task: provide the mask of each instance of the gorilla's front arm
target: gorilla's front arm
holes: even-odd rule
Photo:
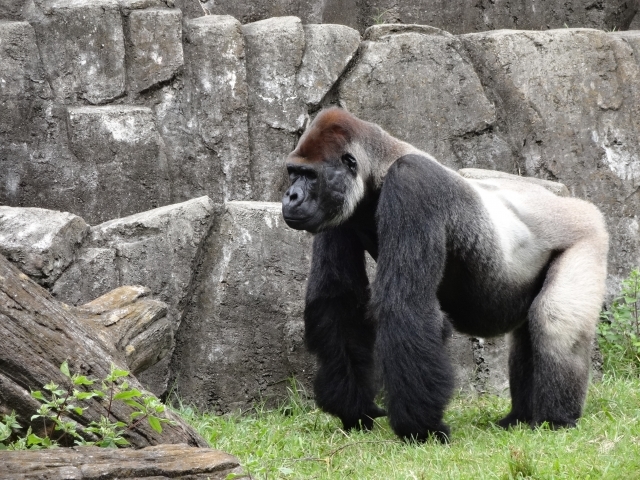
[[[389,418],[393,430],[402,437],[424,440],[431,434],[444,441],[450,430],[442,421],[443,412],[454,388],[454,376],[444,342],[445,322],[436,293],[445,267],[447,220],[441,217],[451,211],[450,193],[444,190],[450,183],[438,178],[438,171],[429,171],[427,164],[418,156],[410,155],[397,160],[387,173],[378,204],[377,216],[379,257],[372,298],[373,312],[378,321],[377,348],[382,366]]]
[[[369,284],[365,267],[364,250],[352,229],[338,227],[321,233],[314,237],[312,264],[308,282],[305,313],[305,339],[308,349],[317,355],[319,367],[315,380],[314,389],[317,404],[324,410],[339,417],[346,429],[362,427],[369,429],[373,426],[373,418],[383,415],[384,411],[374,404],[376,389],[374,378],[374,367],[373,350],[375,339],[375,325],[368,314]]]

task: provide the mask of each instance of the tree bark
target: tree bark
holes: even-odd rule
[[[108,479],[143,479],[156,480],[174,478],[213,480],[224,480],[231,477],[238,480],[250,478],[243,471],[235,457],[216,450],[206,448],[196,449],[183,445],[160,445],[137,450],[125,449],[116,450],[93,447],[83,447],[29,451],[0,451],[0,463],[3,467],[0,477],[15,480],[42,478],[51,479],[97,480]]]
[[[138,372],[151,365],[163,352],[154,340],[166,343],[167,332],[162,323],[166,306],[160,302],[142,297],[149,291],[141,287],[122,287],[81,307],[71,307],[54,299],[51,294],[33,281],[0,255],[0,413],[16,412],[20,423],[25,426],[29,425],[41,436],[44,429],[42,419],[30,420],[41,404],[30,396],[30,391],[41,390],[44,385],[52,381],[64,388],[72,388],[72,383],[58,368],[66,360],[72,373],[76,373],[100,380],[108,374],[112,363],[121,369]],[[167,410],[167,415],[175,424],[163,424],[163,433],[157,433],[145,422],[124,434],[131,445],[137,448],[164,443],[184,443],[194,446],[206,446],[206,442],[178,416]],[[83,415],[69,414],[70,418],[84,426],[98,419],[107,412],[99,399],[92,399],[85,402]],[[130,407],[121,402],[113,402],[111,419],[129,423]],[[137,379],[131,375],[130,380],[131,387],[144,390]]]

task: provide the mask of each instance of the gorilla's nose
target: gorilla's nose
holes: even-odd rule
[[[300,186],[296,185],[292,185],[285,193],[282,202],[284,207],[289,208],[295,208],[299,206],[303,202],[304,198],[304,194],[303,190]]]

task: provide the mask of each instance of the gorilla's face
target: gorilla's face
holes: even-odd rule
[[[301,137],[295,150],[288,156],[286,164],[290,181],[290,185],[282,200],[284,220],[290,227],[315,233],[341,224],[350,217],[365,194],[365,180],[369,163],[366,152],[357,141],[362,135],[362,122],[343,110],[332,108],[320,113]]]
[[[354,156],[348,153],[314,162],[304,161],[295,155],[295,151],[289,157],[286,167],[289,175],[290,185],[282,200],[283,217],[289,227],[314,233],[341,224],[350,217],[362,195],[362,182],[358,175],[358,165]]]

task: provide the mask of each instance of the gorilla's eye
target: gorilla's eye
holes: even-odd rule
[[[357,162],[354,156],[348,153],[345,153],[341,158],[342,162],[354,173],[356,173],[357,169]]]

